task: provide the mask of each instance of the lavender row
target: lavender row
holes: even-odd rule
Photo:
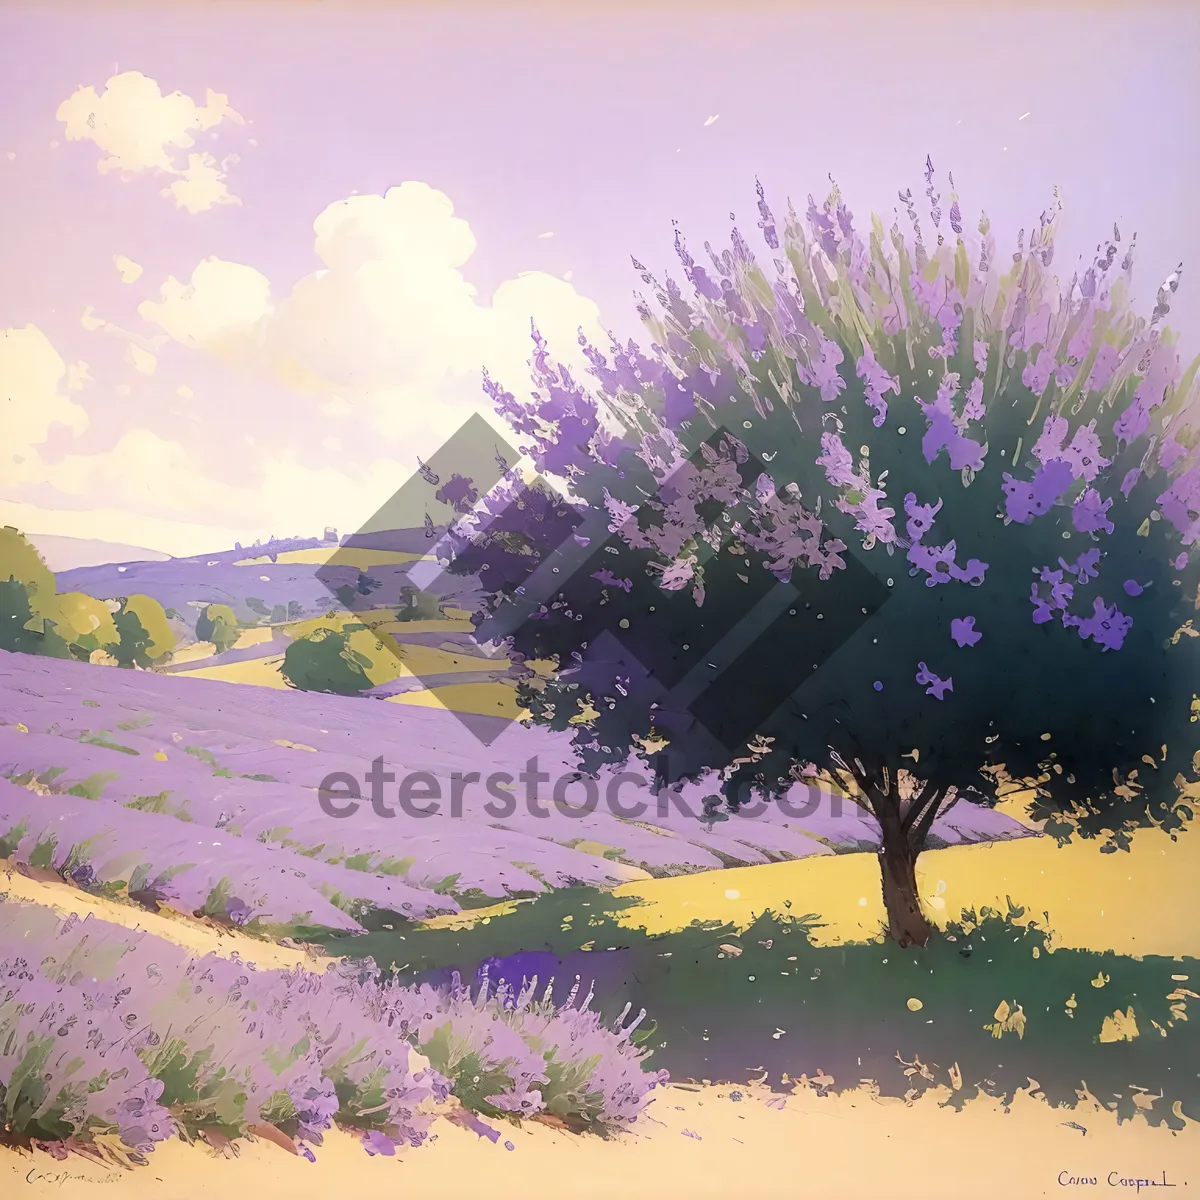
[[[309,1157],[333,1124],[358,1132],[370,1153],[393,1154],[399,1145],[420,1146],[440,1105],[453,1093],[465,1111],[499,1119],[550,1115],[577,1129],[611,1133],[635,1120],[666,1073],[643,1070],[646,1051],[636,1044],[637,1020],[608,1027],[576,990],[557,1008],[532,980],[513,988],[408,987],[368,963],[340,965],[322,976],[303,970],[259,970],[237,958],[193,958],[168,942],[91,918],[61,920],[33,905],[0,906],[0,1092],[9,1134],[62,1148],[74,1145],[141,1159],[167,1136],[236,1138],[255,1131]]]

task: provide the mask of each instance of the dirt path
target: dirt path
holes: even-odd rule
[[[788,1197],[986,1200],[1023,1200],[1041,1196],[1148,1195],[1124,1180],[1174,1184],[1180,1191],[1154,1193],[1182,1200],[1200,1188],[1200,1129],[1193,1123],[1178,1136],[1139,1119],[1121,1126],[1103,1108],[1055,1109],[1022,1095],[1007,1113],[988,1100],[969,1103],[961,1113],[939,1106],[934,1095],[908,1106],[859,1091],[824,1098],[807,1089],[785,1099],[757,1089],[669,1087],[653,1105],[635,1133],[610,1142],[561,1133],[542,1126],[503,1127],[497,1144],[439,1120],[434,1145],[408,1151],[401,1160],[371,1157],[347,1134],[329,1135],[315,1165],[264,1142],[243,1145],[237,1159],[223,1158],[207,1148],[169,1142],[154,1152],[149,1166],[129,1173],[106,1169],[75,1158],[60,1163],[41,1153],[31,1156],[0,1149],[0,1195],[127,1200],[226,1200],[230,1195],[285,1196],[290,1200],[321,1200],[349,1194],[357,1200],[390,1200],[399,1195],[455,1200],[536,1200],[569,1196],[570,1200],[730,1200],[739,1196],[765,1200]],[[1096,1184],[1070,1184],[1071,1179],[1096,1179]]]

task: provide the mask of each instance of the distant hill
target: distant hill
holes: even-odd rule
[[[55,573],[99,565],[138,562],[167,562],[171,556],[163,552],[143,547],[94,539],[42,534],[27,534],[29,541],[33,543],[51,570]]]

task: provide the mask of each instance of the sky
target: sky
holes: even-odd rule
[[[1200,348],[1198,188],[1200,13],[1179,6],[755,5],[395,5],[275,3],[253,5],[4,5],[0,17],[0,522],[43,534],[106,539],[181,554],[362,524],[473,411],[488,411],[481,366],[514,391],[528,386],[529,322],[535,319],[557,357],[578,363],[576,334],[638,336],[632,255],[660,274],[673,263],[673,220],[696,248],[727,243],[731,213],[754,236],[757,178],[777,212],[837,184],[859,219],[876,210],[890,222],[900,188],[922,194],[926,154],[943,180],[951,170],[966,219],[987,211],[1004,253],[1059,192],[1064,207],[1056,268],[1067,276],[1117,222],[1125,240],[1137,231],[1135,294],[1148,311],[1159,283],[1182,261],[1185,274],[1170,319],[1188,352]]]

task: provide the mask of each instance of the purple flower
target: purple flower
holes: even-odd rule
[[[914,542],[920,542],[932,527],[936,515],[942,507],[942,499],[938,499],[935,504],[918,504],[915,493],[906,493],[904,504],[905,511],[908,517],[906,524],[907,535]]]
[[[1172,436],[1168,436],[1163,441],[1159,449],[1158,459],[1159,463],[1164,469],[1169,470],[1174,466],[1176,462],[1186,454],[1186,449]]]
[[[1143,585],[1132,579],[1127,579],[1124,583],[1123,587],[1127,595],[1131,597],[1135,597],[1143,593],[1150,584]]]
[[[1177,477],[1163,494],[1158,497],[1158,503],[1164,517],[1171,522],[1180,534],[1184,545],[1190,547],[1200,536],[1200,465],[1194,465]]]
[[[948,375],[939,389],[938,398],[931,404],[920,403],[928,423],[927,430],[922,441],[922,449],[927,463],[933,463],[943,448],[948,451],[951,469],[958,470],[968,468],[977,472],[983,468],[983,446],[962,434],[958,426],[947,384],[953,381],[953,386],[957,387],[957,375]]]
[[[1054,356],[1044,347],[1039,350],[1036,362],[1031,360],[1025,367],[1022,373],[1022,383],[1036,395],[1040,395],[1045,392],[1056,365]]]
[[[1187,552],[1183,552],[1174,560],[1173,565],[1174,569],[1178,571],[1183,571],[1186,567],[1188,565],[1189,557]]]
[[[593,573],[590,577],[598,580],[607,586],[618,587],[628,593],[632,591],[632,581],[627,578],[618,578],[610,571],[605,568]]]
[[[1120,489],[1123,495],[1127,498],[1142,476],[1142,470],[1139,468],[1132,468],[1126,474],[1122,482]]]
[[[1081,583],[1090,579],[1098,577],[1098,564],[1103,553],[1097,548],[1092,548],[1082,553],[1075,564],[1076,572]]]
[[[1074,596],[1074,585],[1061,580],[1056,580],[1051,588],[1050,602],[1053,608],[1065,610],[1067,605]]]
[[[1120,649],[1129,630],[1133,624],[1132,618],[1120,612],[1115,605],[1106,607],[1102,597],[1094,599],[1093,615],[1086,619],[1067,614],[1063,617],[1063,625],[1077,627],[1081,638],[1085,640],[1089,638],[1100,644],[1103,650]]]
[[[1026,525],[1036,516],[1043,515],[1070,487],[1074,480],[1074,475],[1070,465],[1061,459],[1052,459],[1039,467],[1032,482],[1018,480],[1005,472],[1003,476],[1002,487],[1006,496],[1006,513],[1010,519]]]
[[[1035,582],[1031,587],[1030,601],[1034,606],[1032,618],[1034,624],[1044,624],[1052,620],[1055,609],[1051,602],[1040,596],[1038,586]]]
[[[951,621],[951,636],[960,648],[971,647],[981,640],[982,634],[975,630],[975,616],[969,616],[962,618],[956,618]]]
[[[364,1147],[370,1155],[395,1156],[396,1148],[394,1142],[380,1131],[373,1129],[364,1134],[362,1140]]]
[[[1042,432],[1033,447],[1032,454],[1041,463],[1062,457],[1062,444],[1069,429],[1067,418],[1052,415],[1045,418]]]
[[[1137,395],[1114,423],[1113,431],[1119,442],[1129,446],[1149,428],[1150,418],[1148,409],[1143,399]]]
[[[925,694],[934,696],[940,700],[944,699],[946,693],[954,691],[952,678],[942,679],[930,671],[924,662],[919,662],[916,677],[916,682],[923,686],[927,685]]]
[[[1074,527],[1079,532],[1090,533],[1101,531],[1111,535],[1115,527],[1106,515],[1114,502],[1111,498],[1105,499],[1094,489],[1088,488],[1074,505],[1072,510]]]
[[[1077,477],[1091,483],[1104,467],[1109,467],[1111,460],[1102,457],[1100,440],[1095,431],[1095,420],[1077,429],[1070,445],[1061,455],[1072,467]]]
[[[1104,343],[1098,351],[1091,370],[1088,381],[1089,390],[1096,391],[1103,390],[1111,380],[1117,364],[1119,355],[1117,347],[1111,344]]]
[[[967,421],[975,421],[982,420],[985,415],[985,407],[983,401],[983,379],[978,377],[971,383],[966,396],[963,412],[963,418]]]

